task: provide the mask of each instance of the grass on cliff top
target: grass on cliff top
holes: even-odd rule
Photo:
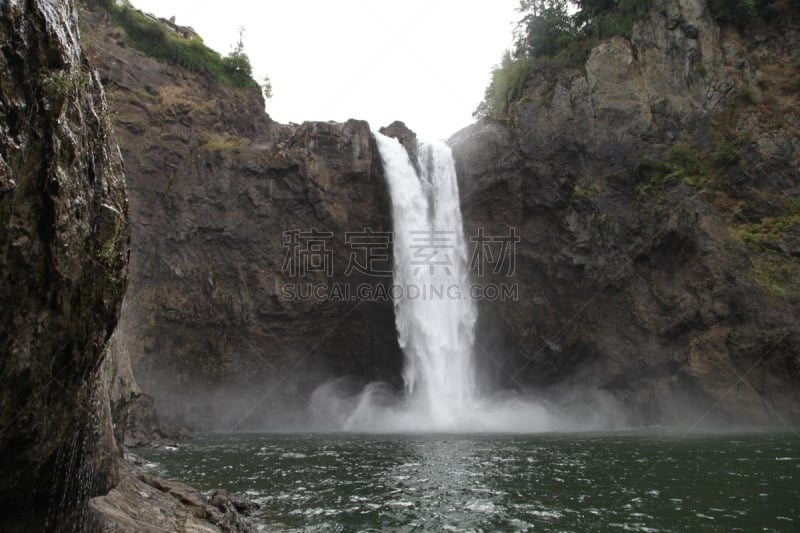
[[[234,88],[260,89],[259,85],[252,77],[250,73],[242,70],[239,65],[204,45],[200,38],[187,39],[171,30],[163,23],[148,17],[125,2],[122,6],[118,6],[116,0],[89,0],[88,5],[93,8],[101,7],[109,13],[113,22],[124,30],[127,44],[147,55],[161,61],[180,66],[194,72],[203,72],[224,85]]]

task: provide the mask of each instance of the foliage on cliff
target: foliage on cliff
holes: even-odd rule
[[[493,69],[490,83],[486,90],[484,100],[475,111],[474,116],[497,118],[506,112],[509,105],[521,97],[527,81],[535,71],[554,66],[580,67],[584,64],[591,50],[600,40],[617,35],[630,37],[634,23],[650,8],[651,0],[520,0],[518,11],[522,16],[515,31],[514,50],[505,52],[501,63]]]
[[[593,47],[602,40],[615,36],[631,37],[634,23],[645,15],[652,5],[652,0],[520,0],[518,11],[522,15],[516,26],[513,51],[506,51],[500,64],[492,70],[490,83],[485,92],[484,98],[473,114],[477,118],[484,117],[499,118],[505,114],[510,104],[521,99],[527,82],[535,72],[554,67],[583,67]],[[709,11],[721,25],[734,27],[741,30],[759,20],[771,21],[784,10],[797,8],[800,4],[797,0],[708,0]]]
[[[174,31],[164,23],[146,15],[126,2],[120,5],[114,0],[87,0],[90,7],[100,7],[106,10],[114,22],[124,30],[127,44],[153,58],[183,67],[194,72],[204,72],[223,84],[235,88],[259,89],[260,85],[252,78],[252,68],[248,57],[244,52],[241,39],[234,50],[226,57],[207,47],[199,37],[188,38]]]

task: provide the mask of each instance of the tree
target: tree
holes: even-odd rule
[[[620,2],[617,0],[575,0],[573,3],[577,9],[574,15],[575,25],[579,28],[584,28],[592,25],[596,23],[597,19],[614,10]]]
[[[239,33],[239,40],[234,49],[229,55],[224,58],[225,69],[230,74],[248,78],[252,78],[252,67],[248,56],[244,51],[243,36],[244,28],[240,28]]]
[[[567,8],[568,4],[567,0],[520,0],[520,6],[517,10],[524,16],[518,23],[515,39],[515,55],[519,57],[525,55],[534,57],[554,55],[573,39],[574,34],[572,21]]]
[[[269,99],[273,96],[273,92],[271,80],[268,75],[265,75],[263,82],[261,86],[263,94],[265,99]]]

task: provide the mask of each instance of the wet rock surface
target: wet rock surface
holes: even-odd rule
[[[116,478],[113,458],[117,450],[112,430],[109,372],[116,362],[110,361],[105,345],[116,325],[124,290],[128,249],[127,204],[121,159],[110,128],[109,113],[98,77],[86,58],[79,40],[77,16],[71,2],[30,1],[26,2],[0,2],[0,235],[0,428],[0,500],[6,510],[0,520],[0,529],[39,530],[81,529],[87,498],[108,490]]]
[[[210,497],[183,483],[168,481],[151,476],[132,464],[136,460],[131,458],[120,465],[120,480],[117,486],[106,495],[92,499],[89,503],[89,531],[98,533],[111,531],[118,532],[156,532],[165,531],[246,533],[256,531],[255,527],[247,518],[259,505],[244,498],[218,490]]]
[[[419,175],[420,171],[418,153],[418,140],[416,135],[403,121],[396,121],[387,126],[379,128],[379,133],[396,139],[401,143],[408,153],[408,155]]]

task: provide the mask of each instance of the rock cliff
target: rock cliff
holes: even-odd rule
[[[76,13],[71,2],[34,1],[0,1],[0,303],[0,458],[0,500],[4,507],[0,529],[25,531],[81,529],[88,497],[107,491],[116,479],[113,457],[118,453],[112,432],[112,388],[116,400],[124,401],[125,392],[114,383],[126,364],[109,359],[106,344],[116,324],[125,285],[128,245],[126,193],[119,150],[111,134],[110,117],[99,79],[80,46]]]
[[[487,276],[486,282],[519,284],[518,303],[483,302],[479,354],[497,385],[534,387],[545,395],[594,387],[614,394],[643,422],[731,421],[781,424],[800,420],[800,314],[798,248],[800,177],[800,122],[797,68],[800,57],[800,27],[797,9],[788,7],[770,23],[755,24],[743,33],[717,24],[703,0],[659,0],[634,27],[632,38],[614,37],[594,47],[584,68],[548,67],[529,80],[524,95],[499,122],[480,121],[451,138],[458,166],[468,233],[504,236],[513,227],[520,238],[514,275]]]
[[[614,37],[596,45],[583,68],[549,65],[530,78],[524,95],[500,121],[481,121],[451,138],[458,168],[467,233],[518,237],[514,272],[487,273],[477,281],[518,286],[518,301],[482,301],[477,358],[489,377],[484,387],[532,389],[546,396],[578,401],[583,390],[602,390],[620,401],[636,422],[731,422],[782,423],[800,417],[800,334],[796,323],[800,277],[798,262],[798,22],[796,9],[785,6],[779,16],[743,31],[720,26],[702,0],[659,0],[628,37]],[[396,340],[391,303],[298,295],[312,285],[385,287],[390,279],[352,273],[353,242],[346,232],[389,231],[387,194],[374,141],[365,122],[278,125],[265,114],[259,92],[229,89],[203,75],[155,61],[126,45],[126,37],[102,9],[86,12],[91,43],[110,98],[128,172],[132,226],[131,282],[119,331],[120,344],[130,352],[137,378],[165,415],[201,429],[254,429],[291,427],[313,388],[329,377],[354,375],[356,383],[379,379],[398,383],[402,358]],[[291,261],[309,259],[313,246],[319,261],[300,277]],[[414,135],[398,122],[385,130],[413,145]]]
[[[129,350],[137,380],[145,392],[152,395],[161,414],[197,428],[234,429],[287,427],[297,423],[292,407],[302,406],[315,386],[328,377],[351,375],[366,381],[376,379],[398,381],[402,357],[397,345],[391,301],[355,301],[355,288],[361,284],[373,287],[389,284],[392,276],[377,277],[351,270],[353,254],[363,253],[348,232],[390,231],[388,199],[375,142],[366,122],[279,124],[268,118],[260,91],[228,88],[199,73],[163,64],[125,45],[125,34],[111,22],[106,10],[87,11],[88,40],[107,89],[126,166],[131,220],[130,285],[118,334],[122,345]],[[307,294],[311,286],[331,288],[329,293]],[[390,247],[381,269],[391,271]],[[345,285],[354,288],[351,294],[332,292]],[[326,429],[324,420],[311,420]]]

